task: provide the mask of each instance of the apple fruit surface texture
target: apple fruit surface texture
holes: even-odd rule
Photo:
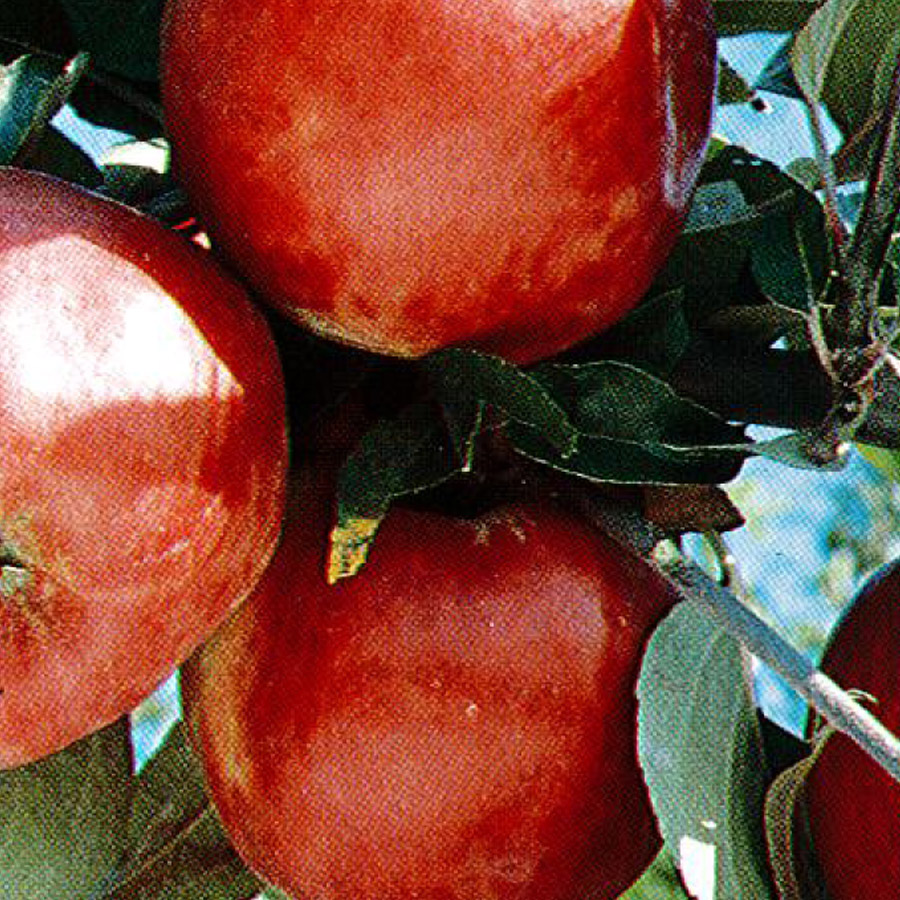
[[[284,502],[286,459],[284,389],[277,354],[265,323],[242,289],[220,272],[207,254],[149,218],[51,177],[14,169],[0,169],[0,542],[0,768],[24,764],[56,750],[128,712],[174,670],[250,590],[270,557],[279,534]]]
[[[328,587],[324,574],[329,515],[304,494],[287,523],[284,540],[253,595],[181,671],[186,716],[224,826],[247,863],[276,887],[301,900],[540,900],[615,899],[651,861],[661,845],[637,758],[635,684],[647,636],[676,599],[653,571],[581,520],[545,501],[504,506],[470,521],[395,507],[382,526],[366,566],[354,577]]]
[[[812,770],[806,788],[811,835],[829,900],[896,900],[900,895],[900,785],[847,737],[836,733],[827,743]],[[823,660],[822,669],[844,687],[862,690],[876,699],[870,710],[895,734],[900,733],[900,560],[882,569],[865,586],[836,629]]]
[[[709,0],[169,0],[163,25],[162,96],[177,172],[214,241],[263,297],[318,334],[388,355],[417,356],[448,346],[474,347],[524,364],[556,353],[618,321],[639,301],[676,239],[707,144],[715,80],[715,39]]]

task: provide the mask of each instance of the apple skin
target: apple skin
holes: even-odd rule
[[[659,850],[660,840],[637,758],[635,683],[648,634],[676,599],[647,564],[631,558],[607,537],[547,500],[503,506],[472,521],[398,508],[389,513],[362,573],[329,587],[323,577],[329,517],[327,506],[304,488],[272,564],[249,600],[181,671],[185,713],[218,810],[232,841],[249,866],[288,895],[309,900],[556,900],[578,897],[611,900],[635,880]]]
[[[829,900],[896,900],[900,895],[900,786],[845,735],[832,735],[814,766],[806,785],[806,803],[813,842]],[[822,663],[823,670],[844,687],[864,690],[878,701],[870,709],[893,733],[900,733],[900,560],[881,569],[867,582],[835,630]]]
[[[273,553],[283,516],[287,457],[284,386],[277,353],[266,324],[241,287],[220,271],[210,256],[149,218],[47,175],[0,168],[0,499],[0,767],[9,769],[49,754],[127,713],[175,669],[249,591]]]
[[[179,176],[214,241],[264,298],[320,335],[375,352],[412,358],[450,345],[477,348],[522,364],[550,356],[615,323],[636,305],[665,259],[679,231],[707,144],[715,81],[715,34],[708,0],[325,0],[169,0],[164,18],[161,59],[163,104]]]

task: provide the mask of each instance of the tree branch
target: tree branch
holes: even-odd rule
[[[821,423],[834,403],[833,386],[813,353],[768,349],[751,351],[719,343],[715,348],[707,348],[688,354],[668,376],[668,380],[677,391],[731,421],[795,429],[813,428]],[[883,367],[876,376],[876,393],[867,417],[855,436],[861,441],[886,448],[900,448],[900,380],[890,367]]]
[[[586,500],[584,504],[587,515],[615,539],[647,560],[680,595],[701,605],[725,631],[737,640],[753,655],[782,675],[789,685],[833,725],[852,739],[896,780],[900,783],[900,740],[883,726],[874,716],[801,654],[788,642],[744,605],[728,590],[711,579],[697,566],[682,557],[673,563],[664,565],[654,558],[654,548],[662,536],[639,516],[628,509]]]

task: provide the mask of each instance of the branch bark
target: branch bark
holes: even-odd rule
[[[664,565],[654,558],[653,550],[662,536],[653,530],[641,517],[629,510],[585,500],[585,512],[596,523],[631,551],[647,559],[684,599],[689,599],[701,605],[725,631],[741,643],[750,653],[782,675],[789,685],[836,728],[852,739],[896,780],[900,783],[900,740],[882,725],[880,721],[743,604],[728,590],[711,579],[697,566],[683,558],[672,564]]]
[[[745,348],[723,344],[689,353],[667,377],[676,390],[731,421],[796,429],[810,428],[820,424],[831,408],[834,399],[832,385],[813,353],[768,349],[750,351]],[[886,366],[876,376],[876,395],[866,420],[857,433],[859,441],[887,448],[900,448],[900,379]]]

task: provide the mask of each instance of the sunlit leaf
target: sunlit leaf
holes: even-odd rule
[[[639,753],[666,845],[683,855],[685,847],[704,846],[714,853],[717,896],[734,900],[775,900],[766,866],[762,816],[765,787],[765,764],[760,733],[750,687],[749,662],[736,642],[712,623],[706,613],[692,603],[683,602],[662,622],[651,640],[639,680]]]
[[[664,848],[637,882],[622,895],[618,900],[689,900],[673,859],[668,850]]]
[[[9,65],[0,69],[0,165],[26,161],[29,153],[33,152],[51,121],[65,104],[87,67],[88,58],[86,54],[80,54],[66,62],[44,55],[32,54],[21,57]]]
[[[0,892],[4,900],[79,900],[98,895],[114,875],[126,849],[128,812],[132,788],[131,761],[128,722],[124,719],[51,756],[22,768],[0,772]]]

